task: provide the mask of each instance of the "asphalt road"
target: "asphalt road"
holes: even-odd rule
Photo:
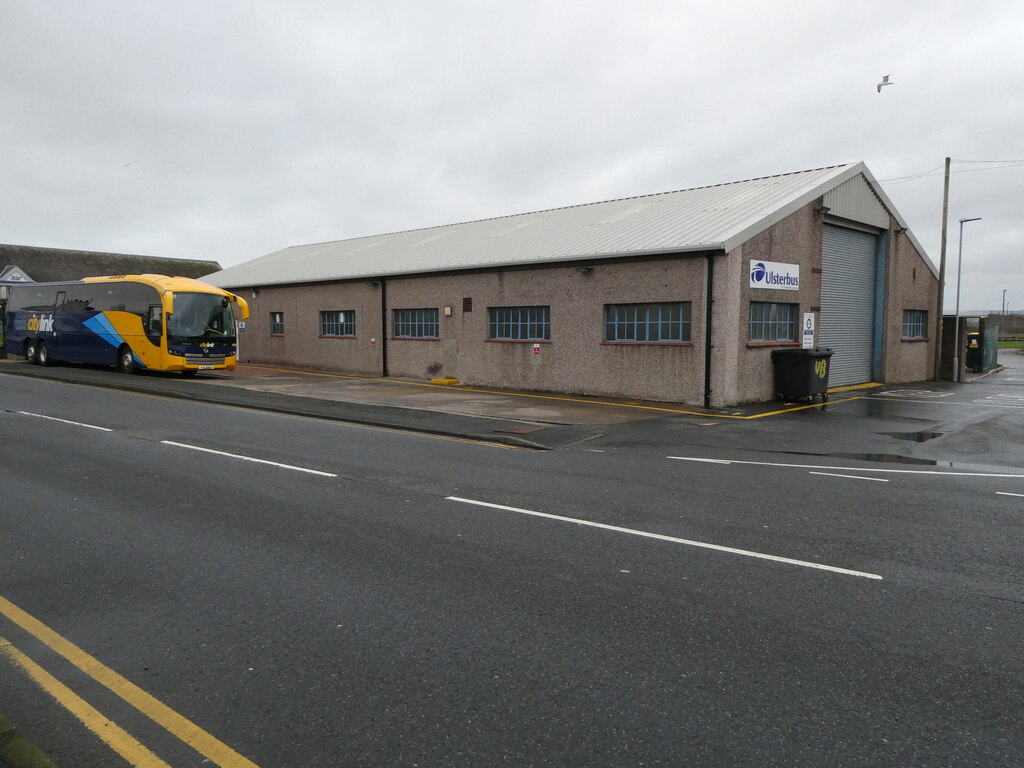
[[[679,422],[637,424],[557,451],[535,452],[8,376],[0,380],[0,478],[3,482],[0,556],[0,710],[60,766],[160,765],[137,756],[125,762],[101,736],[117,725],[166,765],[354,766],[1019,765],[1024,761],[1024,630],[1024,469],[1013,462],[961,467],[799,454],[797,447],[821,439],[812,417],[779,426],[789,454],[764,439],[768,426],[682,427]],[[70,713],[70,696],[46,693],[30,671],[35,662],[100,713],[102,721]]]

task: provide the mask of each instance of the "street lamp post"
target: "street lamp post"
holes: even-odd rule
[[[981,217],[959,218],[959,238],[958,261],[955,320],[954,331],[953,381],[958,383],[960,379],[959,372],[959,352],[960,346],[959,333],[960,299],[962,256],[963,232],[963,225],[968,222],[981,220]]]

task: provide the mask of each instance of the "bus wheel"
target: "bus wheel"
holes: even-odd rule
[[[42,366],[49,366],[53,364],[49,354],[48,346],[46,342],[40,341],[36,351],[36,356],[38,364]]]
[[[24,355],[27,362],[34,365],[38,363],[37,350],[37,346],[35,341],[30,339],[31,340],[26,341],[24,349]]]
[[[118,368],[121,372],[131,374],[137,372],[137,367],[134,360],[134,354],[128,346],[124,345],[118,350]]]

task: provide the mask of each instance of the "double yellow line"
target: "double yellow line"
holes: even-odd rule
[[[222,768],[258,768],[255,764],[96,659],[5,598],[0,595],[0,614],[33,636],[93,679],[101,684],[216,765]],[[127,732],[97,710],[4,638],[0,637],[0,653],[25,672],[45,691],[130,764],[139,768],[171,768],[167,764]]]

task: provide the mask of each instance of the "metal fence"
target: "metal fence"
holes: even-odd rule
[[[985,323],[986,327],[998,327],[1000,332],[998,337],[1003,340],[1024,340],[1024,315],[1016,314],[989,314],[985,319]]]
[[[1000,335],[1000,329],[996,327],[985,330],[983,341],[983,370],[988,371],[994,369],[998,364],[998,343]]]

